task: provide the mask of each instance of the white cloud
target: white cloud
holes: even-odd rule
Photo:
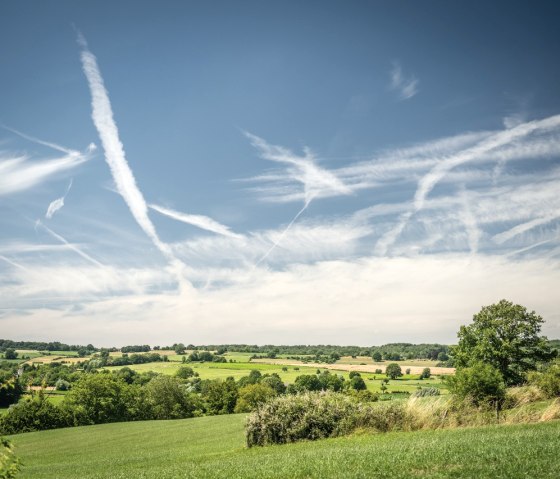
[[[419,81],[412,75],[407,78],[403,75],[402,66],[397,62],[393,62],[393,66],[390,75],[391,80],[390,85],[390,89],[397,91],[401,100],[406,100],[415,96],[418,92],[418,85]]]
[[[240,271],[241,282],[227,287],[199,292],[194,295],[159,294],[140,294],[106,297],[84,302],[63,312],[38,307],[21,315],[11,312],[0,319],[3,330],[17,332],[18,337],[36,337],[41,325],[49,325],[48,333],[43,332],[40,338],[72,342],[89,341],[105,346],[136,342],[156,344],[169,342],[169,338],[195,343],[318,343],[370,345],[402,340],[454,342],[459,325],[468,323],[481,306],[506,298],[535,310],[546,319],[544,333],[552,337],[560,336],[560,319],[557,308],[557,286],[560,282],[560,266],[556,260],[513,261],[509,258],[462,255],[424,255],[412,258],[363,258],[352,261],[330,261],[309,265],[294,265],[284,271],[255,270],[249,276],[246,269]],[[79,282],[75,290],[82,288],[82,278],[69,274],[60,287],[64,292],[73,279]],[[235,271],[229,271],[229,277],[236,278]],[[148,273],[149,281],[157,280]],[[44,284],[39,278],[34,284]]]
[[[498,151],[503,148],[509,148],[516,142],[520,141],[533,134],[539,134],[553,132],[560,127],[560,115],[554,116],[521,124],[513,128],[498,132],[482,140],[477,144],[438,161],[418,182],[413,201],[413,207],[408,211],[402,214],[397,224],[378,241],[376,248],[377,254],[384,255],[397,239],[413,216],[423,208],[428,196],[438,183],[453,169],[472,161],[476,161],[479,156]]]
[[[36,222],[36,227],[40,227],[44,230],[50,235],[62,243],[70,249],[86,260],[94,265],[104,269],[104,265],[83,251],[81,248],[74,244],[69,242],[62,236],[55,232],[51,229],[45,225],[38,219]]]
[[[87,78],[92,98],[92,118],[100,137],[105,153],[105,158],[110,170],[118,192],[122,196],[138,224],[155,245],[171,262],[173,269],[180,270],[182,266],[177,261],[168,245],[161,241],[148,215],[148,206],[137,184],[131,169],[126,159],[125,154],[114,119],[109,97],[97,64],[96,58],[89,50],[83,36],[79,33],[78,40],[83,49],[81,55],[83,70]]]
[[[50,203],[47,209],[45,216],[47,219],[51,219],[57,211],[58,212],[64,205],[64,201],[72,186],[73,181],[71,179],[64,196],[54,200]]]
[[[30,161],[29,156],[11,156],[4,153],[0,153],[0,195],[6,195],[27,190],[63,172],[74,168],[87,161],[88,157],[78,152],[74,152],[67,155],[54,159],[39,161]]]
[[[201,215],[187,214],[168,208],[149,203],[149,208],[163,215],[178,221],[195,226],[199,228],[225,236],[240,238],[240,235],[233,232],[226,226],[216,221],[209,217]]]

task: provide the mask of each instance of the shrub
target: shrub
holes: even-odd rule
[[[544,394],[549,398],[560,397],[560,363],[555,363],[542,373],[533,373],[529,375],[529,381],[543,391]]]
[[[228,377],[225,381],[219,380],[214,380],[205,382],[202,388],[202,397],[206,404],[206,410],[211,414],[229,414],[234,412],[234,410],[238,396],[238,391],[234,380],[232,377]]]
[[[194,415],[194,405],[187,395],[181,388],[177,380],[169,376],[160,375],[154,378],[149,382],[145,388],[147,402],[150,407],[150,416],[155,419],[175,419],[191,417]]]
[[[424,368],[420,376],[420,379],[429,379],[431,376],[431,372],[430,368]]]
[[[195,371],[190,367],[186,366],[182,366],[176,371],[175,376],[181,379],[188,379],[194,376],[195,376]]]
[[[429,388],[421,388],[414,392],[411,396],[412,397],[420,397],[435,396],[439,396],[441,391],[437,388],[431,387],[427,387]]]
[[[14,405],[12,405],[4,415],[0,417],[0,432],[4,434],[12,434],[71,426],[72,420],[71,416],[62,408],[58,407],[53,404],[41,392],[33,398],[25,399]]]
[[[5,376],[7,377],[0,377],[0,407],[6,407],[12,404],[17,402],[23,393],[23,389],[19,381],[14,377],[10,375]]]
[[[401,428],[404,420],[404,405],[399,403],[393,403],[385,405],[362,403],[342,394],[330,393],[307,393],[298,395],[278,397],[260,407],[248,417],[246,425],[246,440],[249,447],[258,445],[262,446],[270,444],[282,444],[306,439],[311,440],[337,436],[349,433],[359,428],[367,428],[382,432]]]
[[[450,392],[459,400],[472,402],[476,406],[486,406],[494,403],[498,405],[502,403],[505,398],[506,390],[504,380],[500,372],[495,368],[489,364],[481,363],[476,363],[471,367],[465,368],[457,370],[455,376],[449,377],[447,381]]]
[[[277,395],[276,391],[267,385],[261,384],[251,384],[244,387],[240,388],[238,392],[239,396],[234,410],[236,413],[249,412],[255,409],[259,406]]]
[[[10,442],[4,438],[0,438],[0,479],[11,479],[15,478],[17,473],[19,469],[20,462],[15,456]]]
[[[70,389],[70,384],[69,382],[62,379],[58,379],[55,384],[56,390],[61,391],[66,391]]]
[[[306,391],[319,391],[323,389],[320,379],[315,375],[299,375],[295,380],[294,385],[297,391],[303,392]]]
[[[129,385],[122,379],[112,374],[86,374],[75,383],[65,399],[64,405],[74,413],[76,424],[83,425],[132,420],[138,418],[138,410],[140,406],[137,396],[138,388]]]
[[[351,388],[357,391],[365,390],[368,388],[367,387],[363,379],[360,375],[359,375],[352,377],[349,383]]]
[[[396,363],[392,363],[386,366],[386,375],[392,379],[396,379],[401,376],[402,376],[402,371],[400,366]]]
[[[274,373],[270,375],[264,375],[260,381],[260,383],[271,388],[276,391],[277,394],[284,394],[286,391],[286,387],[280,377],[277,373]]]

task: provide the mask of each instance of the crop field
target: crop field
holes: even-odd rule
[[[560,467],[560,421],[537,424],[379,434],[361,433],[349,437],[260,448],[247,449],[244,444],[244,415],[229,415],[180,420],[109,424],[22,434],[10,437],[24,465],[19,479],[83,479],[152,478],[167,479],[190,478],[375,478],[448,478],[557,478]]]
[[[304,374],[315,374],[318,369],[323,370],[329,369],[331,373],[341,375],[349,380],[349,371],[339,370],[333,370],[333,365],[322,365],[312,367],[300,365],[285,366],[287,371],[282,370],[283,364],[270,364],[257,361],[252,362],[220,363],[190,363],[186,364],[199,374],[202,379],[224,379],[230,376],[237,380],[249,374],[251,370],[258,370],[263,374],[277,373],[286,384],[293,383],[298,376]],[[418,375],[406,375],[401,378],[389,381],[387,393],[394,391],[413,393],[419,387],[436,387],[445,392],[444,384],[440,378],[436,377],[419,381]],[[139,372],[151,371],[171,375],[175,373],[183,364],[175,362],[155,362],[135,365],[125,366]],[[381,392],[382,380],[387,377],[383,374],[361,373],[369,390],[373,392]],[[122,366],[106,367],[107,370],[119,370]]]

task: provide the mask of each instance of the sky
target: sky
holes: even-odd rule
[[[1,2],[0,13],[0,338],[23,340],[51,340],[105,346],[132,344],[338,344],[377,345],[389,342],[455,342],[457,330],[483,307],[505,298],[537,312],[544,318],[543,334],[560,338],[560,39],[558,2],[386,1],[68,1]]]

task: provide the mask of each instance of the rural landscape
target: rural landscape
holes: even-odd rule
[[[519,0],[204,0],[25,0],[0,3],[0,479],[558,479],[560,475],[560,116],[560,2]]]
[[[3,441],[2,477],[13,478],[22,469],[22,477],[186,477],[370,477],[379,473],[387,477],[556,477],[560,459],[556,452],[560,444],[560,340],[548,340],[539,334],[544,319],[523,307],[504,300],[481,309],[470,324],[460,328],[457,346],[399,343],[367,348],[334,346],[185,345],[181,343],[165,346],[133,345],[107,349],[58,343],[40,343],[0,340],[2,380],[0,388],[0,432],[9,438]]]

